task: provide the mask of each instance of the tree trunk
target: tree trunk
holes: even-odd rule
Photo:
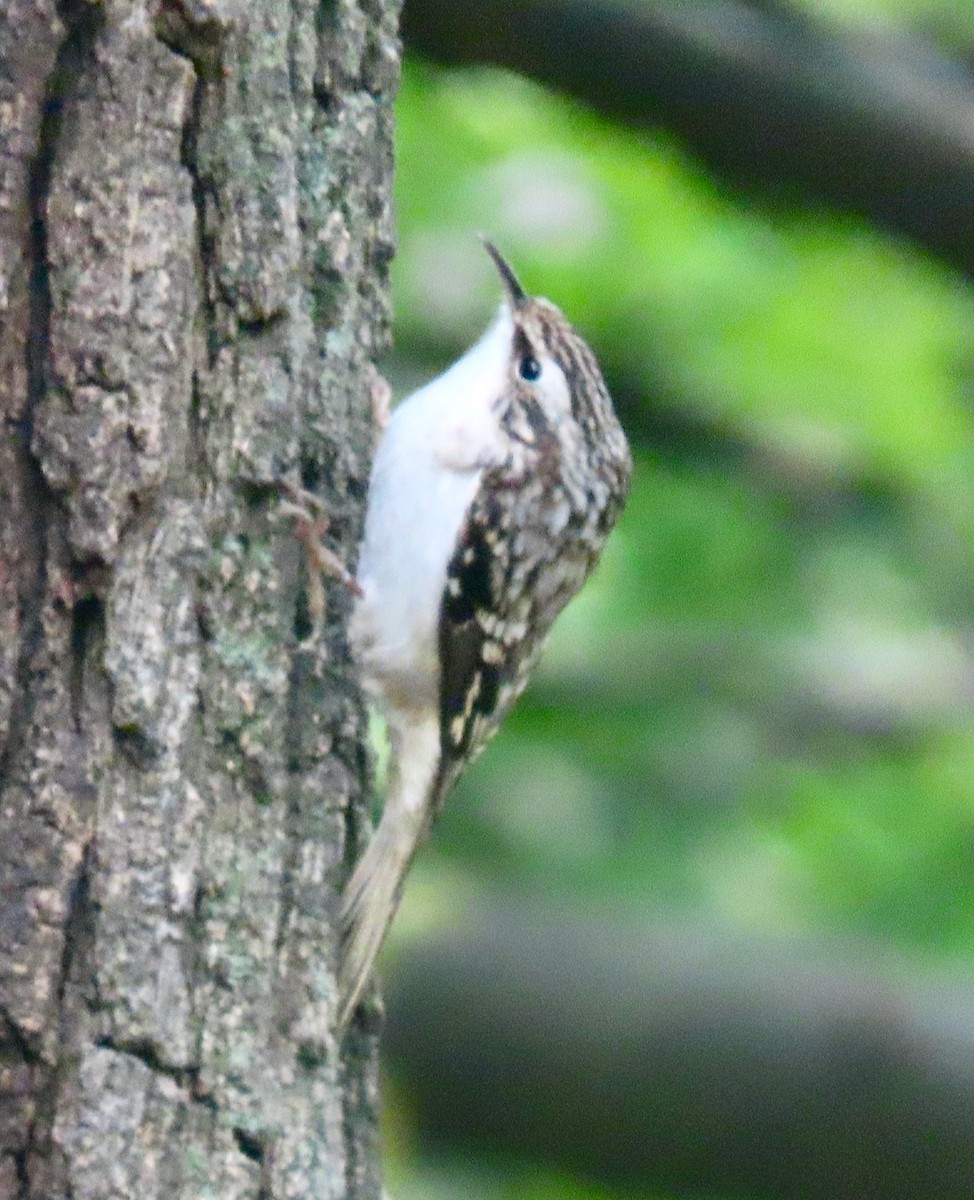
[[[67,1197],[363,1197],[377,1194],[374,1036],[354,1031],[340,1048],[332,1033],[336,898],[367,784],[363,710],[343,636],[347,597],[330,588],[323,622],[308,611],[302,553],[280,503],[279,479],[301,482],[325,499],[335,546],[350,556],[358,534],[374,430],[369,399],[383,386],[371,363],[386,341],[393,97],[398,75],[397,0],[7,0],[0,21],[0,800],[0,1200]]]

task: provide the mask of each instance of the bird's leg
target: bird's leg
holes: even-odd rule
[[[285,498],[280,507],[280,511],[294,520],[296,534],[304,550],[308,582],[308,609],[314,633],[320,631],[326,610],[326,597],[323,579],[327,575],[338,579],[356,596],[362,595],[360,586],[340,556],[324,544],[324,540],[330,525],[324,502],[312,493],[281,479],[278,485]]]

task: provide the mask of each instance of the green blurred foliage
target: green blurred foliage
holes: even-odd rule
[[[474,889],[500,886],[577,905],[613,906],[640,923],[674,909],[745,928],[872,938],[931,956],[971,961],[974,938],[974,705],[974,418],[974,289],[948,270],[861,224],[826,213],[779,212],[725,192],[664,138],[639,139],[520,79],[496,72],[447,72],[408,62],[399,107],[397,196],[401,249],[394,270],[397,352],[391,376],[409,387],[441,368],[480,333],[499,299],[498,284],[475,236],[487,231],[509,257],[529,289],[552,297],[591,340],[631,424],[638,465],[630,504],[597,574],[557,626],[536,681],[482,760],[461,780],[414,875],[391,952],[417,924],[451,918]],[[974,26],[968,7],[943,0],[815,0],[834,20],[914,17],[957,34]],[[480,1183],[471,1193],[505,1195],[504,1187]],[[694,432],[684,439],[666,434],[683,423]]]
[[[410,64],[400,103],[398,203],[402,246],[395,277],[399,353],[440,365],[476,336],[496,304],[497,285],[474,232],[488,229],[514,261],[529,287],[555,297],[595,345],[610,373],[643,390],[643,404],[692,412],[715,448],[711,454],[636,441],[638,467],[628,510],[597,575],[557,626],[537,682],[483,760],[465,779],[440,822],[436,850],[479,878],[589,901],[696,905],[736,920],[789,928],[840,925],[924,947],[964,947],[974,932],[974,893],[956,876],[974,832],[965,750],[971,724],[969,620],[974,524],[974,423],[971,419],[974,295],[968,285],[908,249],[846,220],[752,210],[720,190],[668,145],[627,136],[521,80],[497,73],[446,73]]]
[[[455,1200],[459,1197],[475,1197],[479,1200],[630,1200],[619,1193],[550,1169],[531,1167],[501,1159],[493,1162],[469,1162],[429,1165],[421,1182],[412,1173],[393,1170],[389,1186],[397,1200]],[[653,1194],[642,1192],[632,1196],[631,1200],[665,1200]]]

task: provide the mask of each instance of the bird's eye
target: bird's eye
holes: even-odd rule
[[[542,369],[538,360],[532,354],[526,354],[521,357],[518,367],[518,371],[521,378],[528,382],[534,382],[540,377]]]

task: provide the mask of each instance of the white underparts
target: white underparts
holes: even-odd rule
[[[394,412],[380,442],[371,476],[369,504],[357,576],[363,594],[353,614],[350,633],[369,690],[392,704],[406,701],[421,707],[438,706],[437,627],[449,561],[484,468],[501,459],[506,449],[493,404],[502,390],[509,359],[513,323],[505,307],[481,340],[445,373],[406,399]]]

